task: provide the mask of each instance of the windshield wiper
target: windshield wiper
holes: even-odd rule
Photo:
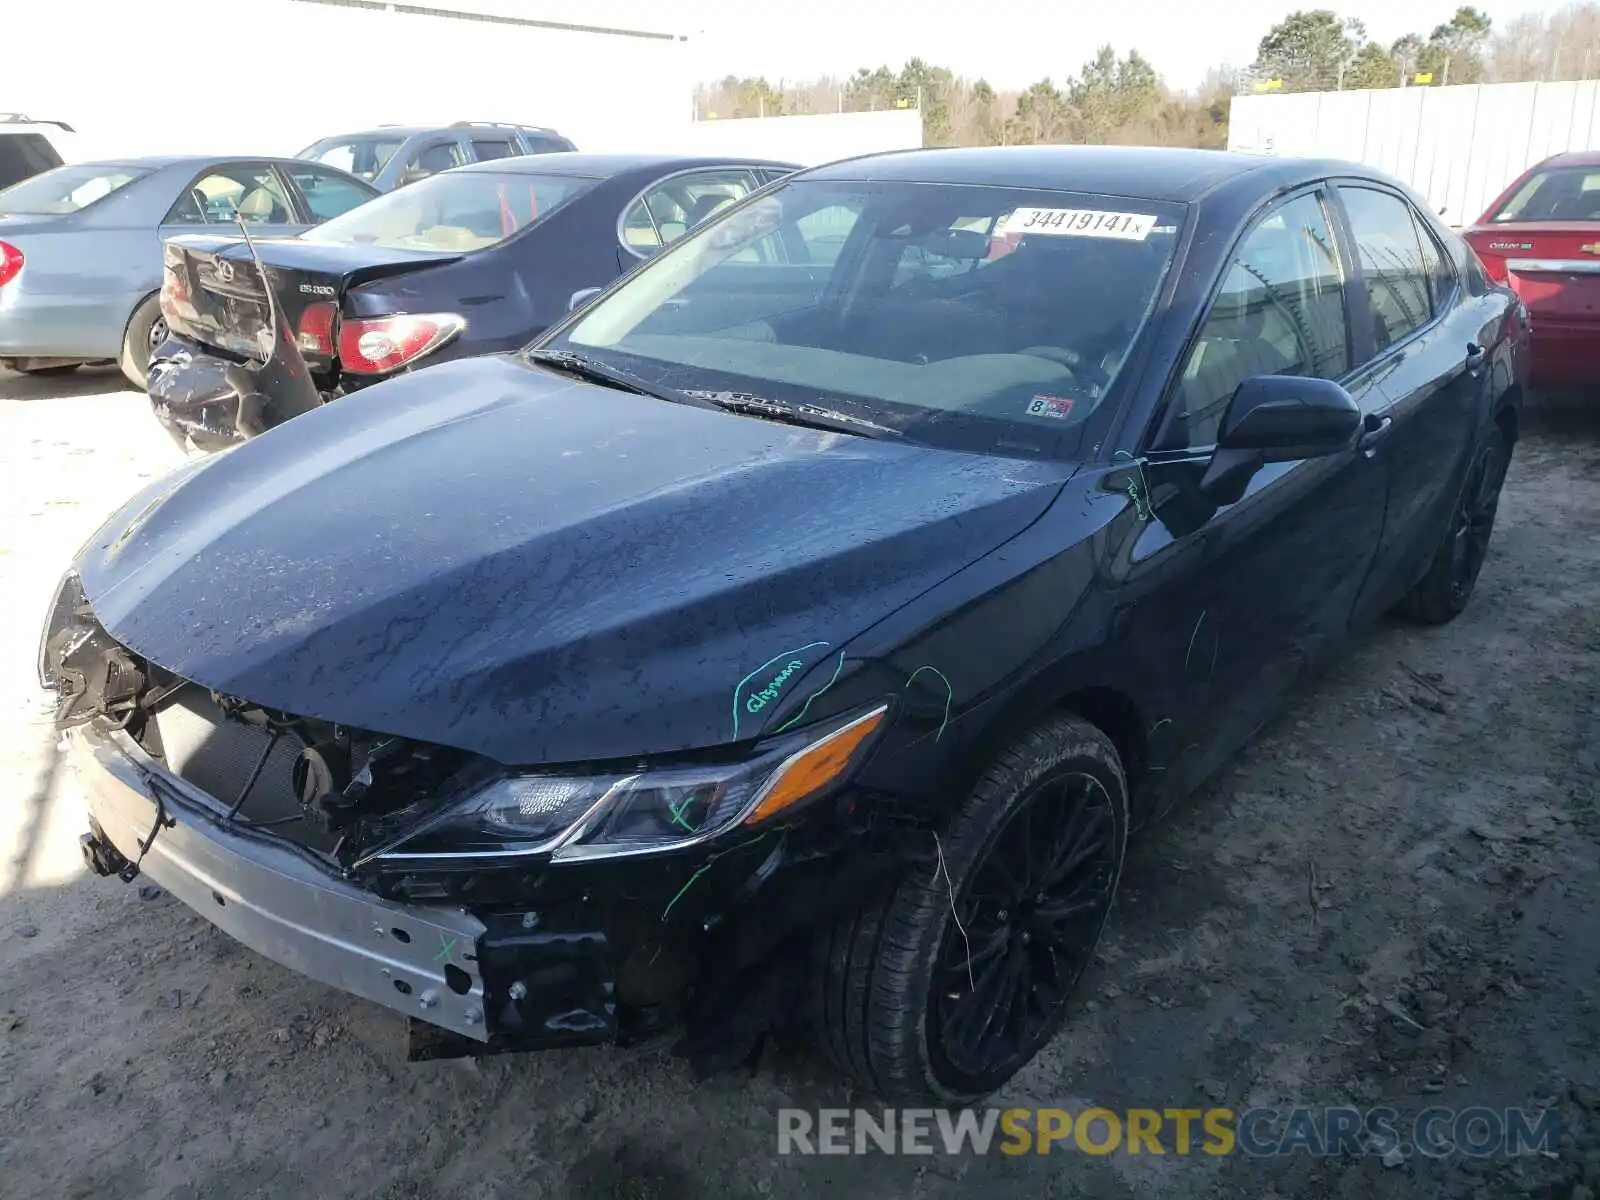
[[[582,355],[569,352],[535,349],[527,351],[525,356],[530,361],[586,381],[615,389],[671,402],[700,407],[710,407],[702,401],[688,394],[669,388],[647,385],[635,376]]]
[[[864,436],[900,436],[900,431],[847,413],[811,404],[793,405],[745,393],[725,391],[693,390],[683,394],[699,399],[725,411],[743,413],[790,424]]]

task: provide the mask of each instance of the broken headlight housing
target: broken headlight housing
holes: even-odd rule
[[[526,773],[498,778],[476,789],[396,839],[366,855],[362,862],[471,859],[548,855],[555,862],[616,858],[680,849],[703,842],[740,825],[755,826],[776,820],[843,787],[866,757],[886,723],[887,703],[765,748],[752,757],[731,763],[652,766],[631,773],[581,774]]]

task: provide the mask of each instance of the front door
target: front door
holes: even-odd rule
[[[1276,710],[1293,679],[1340,638],[1382,533],[1386,466],[1358,449],[1326,458],[1271,464],[1257,473],[1238,502],[1220,505],[1199,490],[1227,404],[1243,380],[1268,373],[1342,380],[1371,415],[1388,404],[1369,378],[1353,374],[1344,258],[1333,235],[1325,193],[1308,191],[1279,202],[1242,235],[1197,335],[1175,375],[1152,448],[1129,471],[1144,496],[1145,519],[1113,576],[1119,577],[1128,670],[1138,672],[1150,706],[1149,757],[1158,799],[1183,794],[1230,755]]]

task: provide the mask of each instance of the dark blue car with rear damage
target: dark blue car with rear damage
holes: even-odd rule
[[[85,856],[100,874],[151,877],[258,952],[409,1017],[416,1058],[634,1041],[670,1028],[702,1071],[750,1060],[769,1035],[808,1034],[860,1085],[900,1102],[970,1103],[1004,1085],[1060,1028],[1113,905],[1128,836],[1192,791],[1279,709],[1288,690],[1386,612],[1438,624],[1461,612],[1484,565],[1528,370],[1526,312],[1409,191],[1362,166],[1174,150],[1042,147],[882,154],[796,173],[706,221],[518,353],[463,359],[362,389],[155,483],[106,523],[65,577],[41,640],[39,669],[90,800]],[[274,379],[307,369],[280,325]]]

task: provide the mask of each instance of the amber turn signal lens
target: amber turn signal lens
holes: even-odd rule
[[[863,750],[886,716],[889,708],[885,705],[857,719],[793,755],[780,766],[765,786],[756,804],[743,822],[747,825],[759,824],[816,795],[843,777],[856,764]]]

